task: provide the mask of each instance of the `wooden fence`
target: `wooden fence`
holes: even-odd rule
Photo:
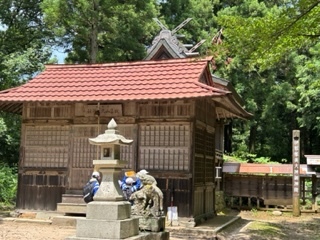
[[[223,166],[223,186],[226,197],[227,206],[244,209],[250,209],[254,208],[259,209],[280,209],[284,211],[292,211],[292,165],[288,164],[283,165],[267,164],[239,164],[225,163]],[[314,174],[309,174],[306,170],[306,166],[302,165],[301,166],[300,174],[301,172],[300,180],[301,212],[317,212],[319,209],[317,202],[317,196],[319,191],[320,179]]]

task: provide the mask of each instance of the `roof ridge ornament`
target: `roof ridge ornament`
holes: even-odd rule
[[[185,44],[181,43],[178,39],[186,36],[177,34],[177,32],[193,19],[192,18],[188,18],[185,20],[172,30],[168,29],[159,19],[155,18],[152,19],[159,25],[162,30],[160,32],[154,39],[151,46],[147,49],[148,55],[145,59],[152,59],[153,54],[155,54],[154,51],[156,51],[158,43],[162,40],[166,41],[166,42],[174,53],[175,54],[180,58],[199,56],[199,52],[194,52],[197,48],[203,44],[206,40],[202,40],[195,45],[191,44]]]

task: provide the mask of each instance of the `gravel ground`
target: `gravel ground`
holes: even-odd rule
[[[293,217],[291,213],[285,213],[280,216],[274,216],[272,212],[244,211],[239,212],[233,211],[225,214],[236,215],[241,216],[241,219],[232,224],[217,234],[217,239],[224,240],[320,240],[320,214],[304,214],[299,217]],[[4,221],[0,221],[0,240],[15,240],[19,239],[26,240],[61,240],[71,236],[75,236],[76,228],[71,226],[60,226],[47,223],[25,222],[2,220]],[[186,237],[171,237],[170,240],[190,239],[187,235]],[[212,240],[212,238],[206,238]]]

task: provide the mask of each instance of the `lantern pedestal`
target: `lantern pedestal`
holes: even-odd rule
[[[121,189],[119,185],[118,180],[121,179],[121,172],[124,167],[127,163],[126,161],[116,160],[93,160],[93,164],[97,170],[98,171],[102,174],[102,180],[98,191],[94,197],[94,201],[123,201],[125,200]]]

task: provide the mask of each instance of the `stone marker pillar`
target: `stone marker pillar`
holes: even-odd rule
[[[293,207],[293,216],[297,216],[296,217],[300,216],[300,165],[300,131],[298,130],[293,130],[292,137],[292,163],[293,167],[292,188],[292,193]]]

